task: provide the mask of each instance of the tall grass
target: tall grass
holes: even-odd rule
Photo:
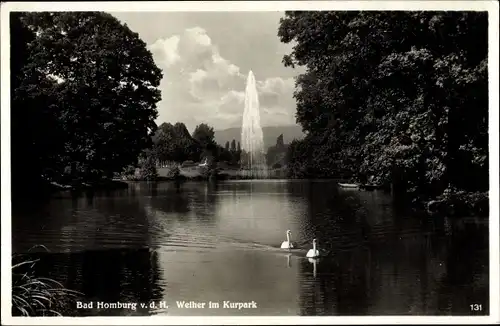
[[[12,316],[62,316],[63,312],[70,308],[70,303],[74,304],[76,297],[82,294],[80,292],[67,289],[60,283],[52,279],[43,277],[36,276],[34,270],[34,266],[40,259],[32,260],[21,255],[13,255],[13,261],[21,261],[12,265]]]

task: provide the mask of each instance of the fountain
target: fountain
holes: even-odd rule
[[[241,141],[242,155],[242,165],[241,165],[244,176],[254,178],[265,178],[268,176],[268,172],[265,157],[265,151],[263,137],[263,132],[260,123],[260,119],[259,102],[255,78],[253,72],[249,71],[246,84],[244,108],[242,123]]]

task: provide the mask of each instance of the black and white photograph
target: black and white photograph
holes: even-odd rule
[[[162,324],[314,324],[443,323],[499,323],[499,254],[498,3],[494,1],[283,1],[123,2],[1,3],[2,117],[2,324]]]

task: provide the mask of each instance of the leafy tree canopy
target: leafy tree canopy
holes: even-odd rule
[[[215,144],[215,133],[213,128],[208,125],[204,123],[200,123],[202,124],[197,125],[193,133],[193,137],[202,147],[206,149],[208,147]]]
[[[201,152],[201,148],[197,142],[192,137],[184,124],[179,122],[174,125],[167,123],[162,123],[156,132],[153,136],[154,148],[154,153],[157,159],[164,162],[169,161],[182,162],[186,160],[198,161]]]
[[[300,175],[332,176],[346,169],[355,177],[375,176],[382,183],[401,181],[402,187],[416,198],[437,196],[446,189],[456,187],[470,191],[484,191],[488,189],[488,142],[487,33],[488,21],[486,13],[478,12],[289,12],[281,19],[278,34],[282,42],[295,44],[291,53],[282,59],[286,66],[304,66],[307,70],[296,81],[297,121],[308,135],[303,141],[291,143],[289,157],[291,164]]]
[[[43,91],[48,101],[40,103],[31,109],[54,123],[38,126],[32,137],[46,136],[53,142],[49,147],[58,150],[44,166],[45,170],[52,169],[59,173],[62,166],[72,165],[72,172],[107,174],[118,171],[137,159],[140,152],[151,144],[150,134],[156,129],[155,120],[157,116],[156,103],[161,99],[158,87],[163,73],[154,63],[152,56],[139,36],[109,14],[97,12],[35,12],[19,14],[17,19],[34,37],[18,41],[26,45],[28,56],[22,64],[25,75],[14,93],[22,92],[28,99],[40,92],[39,83],[50,85]],[[20,120],[23,109],[21,100],[13,105],[13,120]],[[42,152],[49,148],[42,147]]]

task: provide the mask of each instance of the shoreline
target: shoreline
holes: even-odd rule
[[[223,172],[215,175],[208,176],[197,173],[192,173],[187,175],[184,173],[174,176],[159,175],[155,180],[144,180],[137,178],[116,178],[90,182],[78,181],[68,184],[63,184],[55,182],[46,182],[40,192],[50,195],[63,192],[67,192],[76,193],[84,191],[108,191],[124,189],[128,189],[129,183],[142,182],[156,183],[159,182],[174,182],[180,185],[185,182],[225,182],[223,181],[277,180],[293,182],[303,181],[316,182],[342,182],[343,178],[338,177],[324,178],[291,178],[281,174],[276,174],[270,173],[266,178],[257,178],[239,174],[240,170],[235,171],[231,174]],[[433,199],[417,203],[417,205],[412,205],[411,211],[420,212],[425,212],[429,217],[442,216],[447,216],[460,218],[470,216],[485,217],[489,216],[488,212],[489,198],[488,196],[481,198],[476,195],[477,198],[472,200],[466,200],[465,196],[473,196],[476,194],[470,194],[466,193],[459,196],[454,196],[444,199]],[[360,189],[356,191],[369,192],[383,192],[394,197],[395,194],[391,191],[383,190],[364,190]],[[403,199],[399,204],[406,206]]]
[[[111,190],[124,189],[128,188],[128,184],[124,180],[114,179],[102,179],[104,180],[89,182],[81,181],[70,184],[63,184],[55,182],[48,182],[46,187],[49,187],[51,193],[57,192],[72,191],[95,190]]]

